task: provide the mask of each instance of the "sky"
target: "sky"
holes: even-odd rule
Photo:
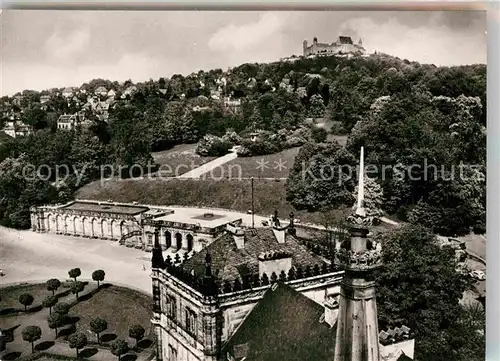
[[[352,36],[356,43],[360,37],[368,52],[379,51],[410,60],[439,65],[453,65],[486,63],[486,12],[473,11],[371,12],[364,11],[283,12],[243,11],[237,12],[153,11],[74,11],[4,10],[0,15],[0,95],[10,95],[26,89],[41,90],[54,87],[77,86],[96,78],[120,81],[128,80],[141,81],[179,74],[187,75],[198,70],[222,69],[248,62],[271,62],[290,55],[301,55],[303,39],[309,42],[316,36],[319,42],[334,42],[339,35]]]

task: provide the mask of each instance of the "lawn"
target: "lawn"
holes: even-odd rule
[[[278,153],[262,156],[244,157],[240,157],[223,165],[223,166],[210,172],[210,176],[215,179],[227,178],[231,179],[248,178],[252,177],[259,178],[288,178],[289,170],[293,166],[295,158],[299,151],[300,147],[295,148],[290,148]]]
[[[165,177],[182,175],[188,171],[198,167],[216,158],[214,157],[202,157],[195,153],[197,144],[180,144],[170,149],[152,153],[155,163],[161,166],[161,176]]]
[[[0,316],[0,324],[3,329],[14,330],[14,341],[7,344],[8,355],[5,359],[14,359],[27,356],[31,353],[31,345],[22,339],[22,330],[29,325],[35,325],[40,327],[42,331],[42,338],[35,343],[35,350],[73,357],[75,350],[70,350],[64,341],[66,337],[76,329],[86,334],[89,342],[95,341],[95,336],[88,331],[90,319],[94,317],[103,317],[108,323],[108,329],[102,335],[104,341],[110,341],[116,338],[124,338],[132,347],[136,342],[128,337],[128,328],[135,323],[140,323],[146,330],[146,341],[141,344],[150,347],[154,339],[151,327],[151,297],[132,290],[107,284],[102,285],[99,291],[94,283],[90,282],[80,297],[80,302],[73,306],[68,314],[70,322],[59,330],[59,337],[55,340],[55,331],[49,328],[47,324],[49,310],[44,308],[29,312],[11,313]],[[18,307],[17,297],[22,293],[31,293],[35,299],[34,305],[52,292],[47,291],[44,283],[34,285],[22,285],[7,287],[0,289],[1,296],[0,309]],[[95,359],[110,359],[109,351],[89,346],[89,352],[93,355],[97,353]],[[63,293],[59,302],[70,302],[75,300],[75,295],[65,295],[64,288],[57,293]],[[41,358],[54,359],[49,355],[45,355]],[[89,291],[95,291],[92,295]]]
[[[128,330],[131,325],[136,324],[141,324],[146,330],[146,337],[152,334],[152,328],[150,320],[152,316],[151,309],[152,299],[148,296],[132,290],[114,286],[102,290],[89,299],[72,307],[70,314],[79,318],[77,325],[77,330],[83,332],[92,340],[96,340],[94,336],[90,333],[90,320],[95,317],[100,317],[104,319],[108,322],[108,330],[101,336],[103,341],[110,341],[115,338],[124,338],[131,346],[136,342],[132,339],[128,339]]]

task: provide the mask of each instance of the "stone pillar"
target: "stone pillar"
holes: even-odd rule
[[[187,234],[183,234],[182,243],[182,250],[183,252],[188,251],[188,245]]]
[[[166,240],[167,242],[166,237],[165,230],[164,230],[160,228],[160,244],[162,251],[165,251],[167,249]]]
[[[216,361],[220,350],[223,319],[222,313],[214,299],[209,299],[208,302],[204,304],[200,310],[202,314],[203,333],[204,337],[202,341],[203,345],[204,360],[211,360]]]

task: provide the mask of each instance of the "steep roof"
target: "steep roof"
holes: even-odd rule
[[[339,36],[339,40],[341,44],[353,44],[353,42],[351,38],[352,37],[346,36]]]
[[[205,259],[207,251],[210,253],[212,260],[212,273],[221,281],[233,281],[237,278],[241,278],[245,274],[258,274],[259,270],[259,262],[258,257],[261,253],[271,251],[283,251],[290,254],[292,258],[292,266],[305,268],[308,264],[311,268],[316,264],[321,267],[325,262],[318,256],[312,253],[293,236],[286,232],[285,243],[278,243],[272,229],[270,228],[260,228],[256,229],[248,229],[244,231],[245,243],[242,249],[237,249],[233,236],[228,231],[204,249],[192,257],[182,264],[182,268],[190,273],[194,270],[195,275],[205,275]]]
[[[232,355],[236,361],[240,361],[245,357],[245,361],[275,361],[279,360],[296,361],[334,360],[336,327],[331,327],[325,322],[320,323],[320,319],[324,312],[324,308],[310,299],[284,284],[278,284],[277,288],[267,290],[262,299],[251,311],[240,326],[223,347],[222,352],[223,357],[227,357],[228,353]]]

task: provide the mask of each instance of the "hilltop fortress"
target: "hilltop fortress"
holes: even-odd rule
[[[358,44],[354,44],[351,37],[345,36],[339,36],[337,40],[331,44],[323,43],[319,43],[317,37],[314,37],[312,45],[308,46],[308,42],[304,39],[303,46],[303,56],[318,55],[355,54],[364,55],[366,52],[365,48],[362,45],[361,39],[359,39]]]

